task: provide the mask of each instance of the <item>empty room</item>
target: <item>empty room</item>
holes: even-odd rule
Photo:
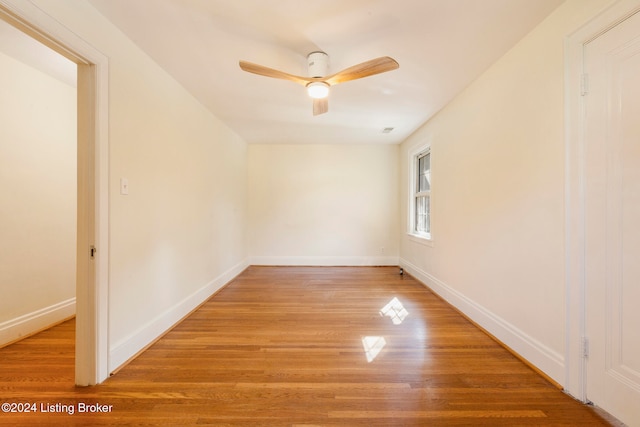
[[[640,121],[640,0],[64,0],[0,0],[0,291],[0,425],[262,425],[266,426],[519,425],[640,425],[640,320],[633,304],[640,299],[640,227]]]

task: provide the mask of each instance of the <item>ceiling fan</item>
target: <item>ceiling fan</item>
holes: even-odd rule
[[[242,60],[239,63],[241,69],[247,72],[268,77],[277,78],[292,81],[306,87],[309,95],[313,100],[313,116],[328,112],[328,100],[329,88],[337,84],[382,73],[399,68],[398,62],[387,56],[376,58],[345,69],[335,74],[327,75],[328,63],[328,56],[325,52],[317,51],[310,53],[307,58],[310,77],[298,76]]]

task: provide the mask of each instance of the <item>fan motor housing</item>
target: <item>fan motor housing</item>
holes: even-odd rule
[[[325,52],[317,51],[311,53],[307,56],[308,68],[308,73],[310,77],[325,77],[328,73],[328,64],[329,60],[328,56]]]

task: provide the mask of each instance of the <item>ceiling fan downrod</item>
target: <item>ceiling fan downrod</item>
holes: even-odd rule
[[[309,77],[316,78],[325,77],[328,73],[328,65],[329,59],[328,55],[324,52],[320,51],[314,51],[307,55],[308,71]]]

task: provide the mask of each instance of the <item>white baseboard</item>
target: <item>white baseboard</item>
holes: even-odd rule
[[[64,320],[74,316],[76,311],[76,300],[75,297],[4,322],[0,324],[0,346],[13,342],[43,330]]]
[[[565,367],[563,355],[551,349],[508,322],[426,272],[404,259],[400,259],[400,266],[408,273],[420,281],[434,292],[487,331],[519,355],[559,384],[563,384],[565,376]]]
[[[398,265],[399,260],[398,256],[347,256],[343,257],[337,256],[255,256],[250,258],[250,265],[271,266],[394,266]]]
[[[164,334],[200,305],[228,283],[248,267],[249,263],[245,260],[219,276],[169,309],[162,313],[128,336],[113,345],[109,353],[109,372],[112,372],[125,363],[146,347]]]

